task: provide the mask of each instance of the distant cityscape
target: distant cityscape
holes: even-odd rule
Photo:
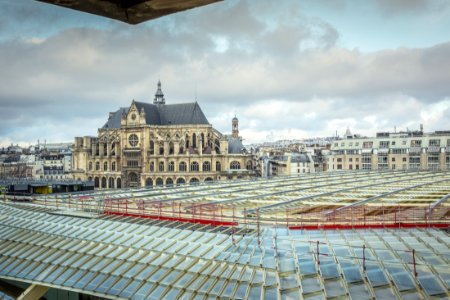
[[[450,131],[440,131],[425,133],[422,125],[416,131],[380,132],[374,137],[364,137],[347,130],[343,136],[325,137],[268,142],[244,146],[239,131],[239,120],[235,116],[231,121],[231,135],[222,134],[209,123],[198,103],[167,104],[159,81],[153,103],[133,101],[128,108],[122,108],[110,113],[105,125],[98,129],[98,136],[75,137],[74,143],[41,143],[23,148],[16,144],[0,149],[0,180],[76,181],[91,182],[95,189],[109,189],[131,187],[171,186],[188,183],[192,184],[223,180],[246,179],[257,177],[288,176],[324,172],[359,170],[450,170]]]

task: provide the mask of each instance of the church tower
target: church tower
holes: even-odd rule
[[[157,91],[156,91],[154,100],[153,104],[165,104],[165,100],[164,95],[161,88],[161,83],[159,79],[157,86]]]
[[[239,122],[236,116],[232,119],[232,137],[239,138],[239,134],[238,125]]]

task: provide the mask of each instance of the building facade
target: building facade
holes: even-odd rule
[[[98,136],[76,137],[73,155],[73,175],[75,179],[93,180],[96,188],[119,188],[123,187],[171,185],[229,179],[246,178],[254,174],[252,156],[246,151],[238,134],[238,121],[236,117],[232,121],[232,132],[231,136],[224,135],[212,127],[203,113],[198,103],[166,104],[160,81],[158,85],[153,103],[138,102],[133,100],[129,107],[123,108],[109,114],[109,118],[105,125],[98,130]]]
[[[331,153],[328,158],[328,170],[382,170],[390,169],[413,170],[450,170],[450,131],[437,131],[433,133],[424,133],[421,131],[393,133],[378,133],[376,137],[357,137],[346,134],[346,138],[334,142],[331,147]]]

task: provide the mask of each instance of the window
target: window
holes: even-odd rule
[[[159,172],[164,172],[164,162],[160,162],[159,165]]]
[[[89,162],[89,167],[87,168],[91,171],[93,167],[93,166],[92,162]]]
[[[434,146],[439,147],[440,145],[440,139],[432,139],[430,140],[429,141],[429,146]]]
[[[337,162],[342,162],[342,158],[337,158]]]
[[[149,150],[151,155],[155,154],[154,153],[154,142],[152,141],[150,141],[150,149]]]
[[[395,162],[395,157],[392,157],[392,162]]]
[[[397,142],[393,141],[391,143],[392,146],[396,145],[396,143]]]
[[[363,148],[368,149],[368,148],[372,148],[373,146],[373,142],[371,141],[365,141],[367,142],[363,142]]]
[[[240,163],[236,161],[234,161],[230,163],[230,169],[240,169]]]
[[[202,168],[202,170],[206,172],[211,171],[211,166],[210,162],[206,161],[208,162],[204,162]]]
[[[402,149],[396,148],[398,149],[391,149],[391,153],[394,154],[405,154],[407,153],[407,149]]]
[[[193,172],[198,172],[199,170],[199,166],[198,162],[192,162],[190,166],[190,171]]]
[[[350,147],[353,146],[353,143],[351,142],[350,141],[348,146]]]
[[[411,140],[411,147],[421,147],[422,140]]]
[[[181,162],[179,165],[179,171],[182,172],[186,172],[187,170],[187,164],[185,162]]]
[[[154,162],[150,162],[150,164],[149,168],[150,172],[154,172]]]
[[[389,148],[389,141],[380,141],[380,148]]]
[[[221,171],[221,165],[219,161],[217,161],[216,164],[216,171]]]
[[[341,147],[344,147],[345,146],[345,142],[342,142],[341,145]]]
[[[103,170],[106,171],[108,170],[108,163],[106,162],[104,162]]]
[[[138,161],[134,160],[128,160],[127,162],[127,166],[130,167],[138,167],[139,163],[138,165]]]
[[[130,146],[135,147],[138,145],[139,139],[137,135],[135,134],[131,134],[129,137],[129,142]]]
[[[95,167],[96,171],[99,171],[100,169],[100,162],[96,162],[96,166]]]
[[[355,142],[355,146],[359,146],[359,142]]]
[[[112,162],[111,166],[111,170],[114,171],[116,170],[116,163],[114,162]]]
[[[352,158],[349,158],[349,162],[352,162]]]
[[[173,161],[169,163],[168,167],[168,171],[170,172],[174,172],[174,164],[175,164]]]

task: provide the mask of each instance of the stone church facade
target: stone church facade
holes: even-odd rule
[[[74,178],[84,180],[92,180],[97,189],[148,186],[169,186],[187,183],[195,183],[229,179],[248,178],[254,175],[254,165],[251,154],[246,151],[239,136],[237,117],[232,119],[232,132],[231,136],[224,135],[212,127],[203,113],[198,103],[166,104],[160,81],[158,86],[153,103],[138,102],[133,100],[129,107],[123,108],[109,114],[109,118],[105,125],[98,130],[98,136],[76,137],[73,155],[73,170]]]

